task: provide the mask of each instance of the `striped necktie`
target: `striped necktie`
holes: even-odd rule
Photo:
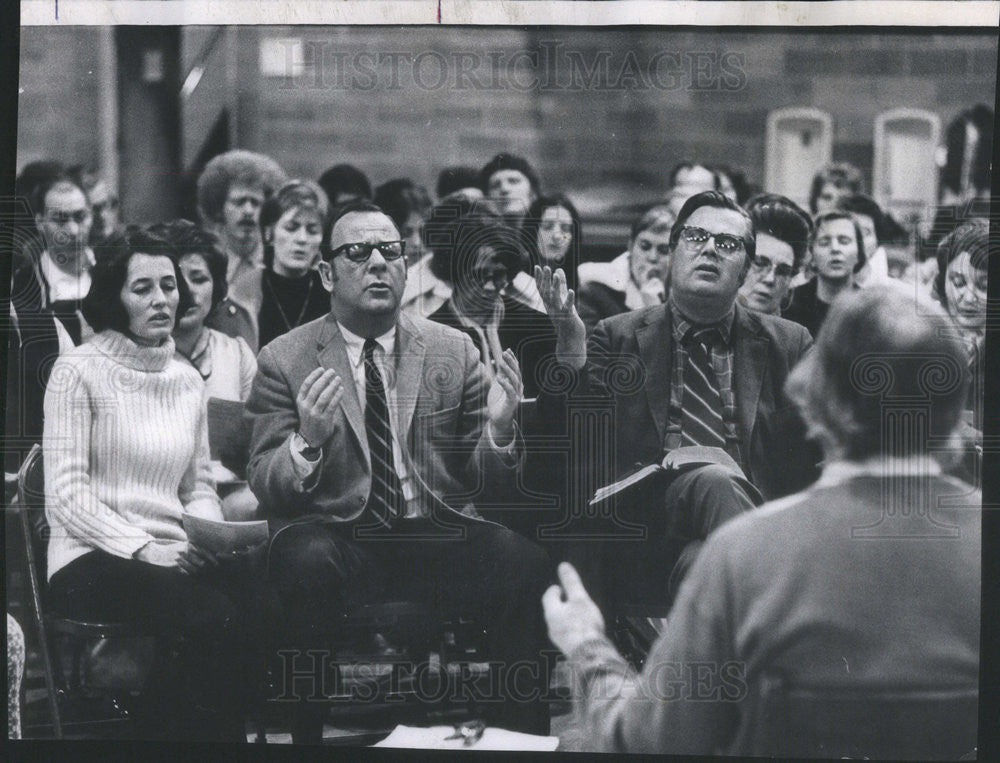
[[[374,350],[378,343],[370,338],[365,341],[364,352],[366,391],[365,426],[371,458],[372,474],[371,491],[365,506],[381,521],[389,527],[393,519],[403,514],[404,500],[399,476],[394,466],[390,423],[385,387],[382,376],[374,358]]]
[[[719,331],[714,328],[690,330],[685,338],[686,360],[684,371],[684,391],[682,405],[682,444],[687,445],[710,446],[725,448],[726,442],[722,400],[711,356],[711,346]]]

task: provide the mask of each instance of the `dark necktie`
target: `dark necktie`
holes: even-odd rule
[[[394,466],[390,424],[386,392],[382,376],[374,359],[374,352],[377,342],[370,338],[365,341],[364,350],[366,393],[365,425],[371,458],[372,474],[371,490],[366,506],[381,521],[390,526],[393,519],[403,514],[404,501],[400,480]]]
[[[684,371],[684,388],[682,418],[682,441],[684,445],[711,446],[725,448],[726,440],[721,396],[711,357],[712,341],[718,333],[715,328],[691,331],[685,339],[687,355]]]

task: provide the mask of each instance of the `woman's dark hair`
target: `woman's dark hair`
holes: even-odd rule
[[[479,173],[474,167],[460,166],[444,168],[439,174],[436,186],[436,193],[439,200],[443,200],[447,196],[454,192],[467,188],[480,188]]]
[[[854,230],[857,248],[857,262],[853,269],[853,273],[857,273],[866,265],[868,254],[865,250],[863,236],[859,225],[851,213],[842,211],[833,211],[822,214],[816,217],[810,240],[810,249],[814,246],[820,230],[823,224],[838,220],[846,220],[850,222]]]
[[[328,199],[322,188],[315,181],[300,179],[293,179],[284,184],[269,198],[265,202],[261,210],[260,221],[263,243],[263,260],[265,267],[269,270],[273,268],[274,254],[273,242],[264,234],[266,229],[275,225],[285,213],[292,209],[309,210],[315,211],[322,231],[330,214]]]
[[[540,194],[540,181],[537,173],[527,160],[522,157],[507,153],[498,153],[479,172],[479,186],[484,194],[488,194],[488,189],[490,178],[499,171],[510,170],[521,172],[528,180],[532,189],[536,194]]]
[[[967,356],[955,335],[944,331],[948,321],[941,308],[928,300],[915,300],[913,292],[897,282],[849,292],[834,301],[811,350],[792,372],[786,384],[786,395],[798,407],[810,435],[821,440],[828,459],[843,458],[859,461],[874,457],[902,457],[931,453],[935,444],[955,431],[966,403],[968,383]],[[885,430],[885,399],[908,399],[927,401],[926,431],[901,432],[887,442]],[[920,417],[897,417],[902,424],[921,421]]]
[[[179,301],[175,316],[175,322],[191,306],[191,298],[178,264],[179,259],[176,250],[170,242],[144,228],[132,226],[111,237],[96,252],[96,262],[91,271],[91,287],[81,306],[84,317],[96,333],[110,328],[125,334],[128,330],[130,323],[128,314],[121,300],[121,292],[126,282],[129,262],[135,254],[167,257],[173,265],[179,297]]]
[[[734,169],[724,164],[719,164],[708,168],[714,173],[717,179],[717,183],[716,190],[721,190],[722,181],[722,176],[728,178],[736,195],[736,200],[738,204],[745,205],[750,197],[752,192],[751,187],[743,171]]]
[[[945,287],[948,265],[963,252],[968,252],[970,256],[970,265],[975,269],[984,271],[988,268],[989,246],[989,223],[986,219],[974,218],[961,224],[940,242],[937,248],[938,272],[935,281],[936,293],[942,304],[947,308],[947,296]]]
[[[681,233],[688,218],[698,209],[704,207],[713,207],[736,212],[748,222],[749,233],[743,238],[744,246],[747,256],[744,266],[744,274],[749,268],[755,256],[755,230],[753,220],[746,210],[720,192],[716,191],[704,191],[689,198],[681,208],[671,231],[669,240],[671,251],[675,249]]]
[[[533,266],[543,264],[538,246],[538,235],[542,220],[545,211],[552,208],[563,208],[569,212],[572,223],[571,241],[562,265],[569,288],[576,288],[577,280],[576,276],[577,268],[582,258],[582,226],[579,213],[569,198],[562,193],[548,196],[539,196],[530,206],[521,226],[524,245],[529,257],[524,269],[531,274]]]
[[[328,169],[320,176],[318,183],[326,194],[331,204],[336,204],[337,196],[342,193],[347,193],[361,199],[372,200],[372,189],[371,184],[364,172],[350,164],[337,164]]]
[[[851,194],[864,193],[864,180],[860,170],[848,163],[834,163],[823,168],[814,176],[810,192],[809,206],[812,214],[816,215],[817,201],[825,185],[831,184],[840,189],[848,189]]]
[[[168,241],[176,255],[178,266],[183,257],[190,254],[196,254],[202,256],[206,263],[213,285],[211,303],[213,310],[228,294],[227,271],[228,264],[226,256],[220,250],[216,236],[193,222],[183,219],[154,224],[148,227],[148,233]]]
[[[796,272],[801,267],[808,250],[813,228],[810,216],[789,198],[778,194],[760,194],[750,199],[746,206],[754,225],[755,235],[765,233],[789,245],[793,252],[793,266]]]
[[[424,226],[425,243],[433,253],[430,268],[436,277],[452,285],[466,276],[467,270],[475,262],[474,256],[479,249],[488,246],[494,249],[508,272],[508,278],[512,279],[523,266],[527,258],[521,232],[506,224],[495,215],[485,211],[480,206],[458,198],[446,200],[434,208]]]
[[[417,213],[421,218],[425,217],[432,205],[430,197],[426,189],[407,178],[398,178],[387,182],[375,189],[374,203],[383,209],[401,232],[412,214]]]

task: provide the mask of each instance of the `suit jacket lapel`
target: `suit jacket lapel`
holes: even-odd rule
[[[364,424],[364,419],[354,380],[354,375],[346,350],[345,342],[334,318],[330,314],[325,321],[318,339],[318,356],[320,365],[324,368],[333,368],[341,378],[344,391],[340,404],[350,425],[362,446],[366,457],[370,458]]]
[[[407,316],[400,316],[397,326],[396,351],[396,400],[401,442],[407,442],[422,378],[425,353],[424,341],[417,328]]]
[[[748,311],[737,304],[734,326],[735,333],[734,350],[734,371],[733,382],[738,416],[741,427],[741,438],[744,455],[749,453],[751,435],[754,427],[768,352],[768,343],[766,337],[762,335],[760,322]]]
[[[669,417],[670,389],[671,382],[670,373],[672,357],[672,337],[665,309],[652,312],[647,318],[645,323],[636,330],[640,362],[645,363],[647,376],[645,386],[646,395],[651,414],[658,432],[660,442],[664,441]]]

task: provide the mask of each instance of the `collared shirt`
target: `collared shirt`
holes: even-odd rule
[[[908,457],[886,457],[878,456],[862,461],[836,460],[824,466],[821,476],[815,485],[825,487],[839,484],[859,476],[892,477],[933,477],[942,474],[942,469],[939,462],[929,455],[924,456],[917,455]]]
[[[624,305],[629,311],[664,303],[664,291],[662,282],[652,285],[646,290],[641,289],[631,275],[629,254],[627,250],[610,262],[594,263],[581,263],[578,268],[578,278],[581,286],[589,282],[596,282],[618,292],[624,293]]]
[[[432,314],[449,300],[452,294],[452,287],[435,276],[430,268],[430,263],[433,258],[433,253],[428,253],[412,266],[408,268],[407,278],[401,302],[401,312],[426,318]]]
[[[401,432],[396,391],[396,368],[398,360],[396,353],[396,326],[374,340],[379,344],[373,353],[375,362],[382,376],[386,391],[390,422],[393,458],[406,504],[406,518],[425,516],[426,511],[415,485],[415,477],[408,468],[399,438]],[[364,364],[364,346],[366,339],[337,324],[345,343],[347,355],[352,368],[353,380],[362,412],[366,405],[366,384]],[[319,464],[319,459],[311,462],[303,456],[301,438],[293,437],[290,441],[290,450],[298,478],[304,481]],[[509,455],[514,452],[514,441],[504,447],[497,446],[487,424],[487,435],[490,446],[500,454]],[[386,358],[391,359],[387,366]]]
[[[232,253],[227,253],[228,260],[227,267],[228,298],[246,311],[251,322],[256,337],[258,330],[258,320],[263,296],[262,275],[263,269],[262,248],[258,247],[249,257],[244,258]]]
[[[710,355],[722,403],[722,414],[726,437],[726,450],[747,474],[747,466],[742,459],[737,412],[733,383],[734,351],[732,337],[736,308],[732,308],[728,314],[712,327],[718,331],[719,340],[712,344]],[[664,448],[668,452],[682,445],[682,430],[684,387],[684,371],[687,359],[687,350],[684,342],[690,331],[707,328],[709,326],[696,325],[683,316],[677,307],[670,303],[668,313],[670,319],[673,340],[670,397],[668,425]]]
[[[80,301],[89,293],[91,283],[90,269],[96,262],[93,251],[88,247],[84,251],[86,258],[86,266],[77,274],[67,273],[57,266],[48,250],[43,251],[39,259],[40,269],[47,285],[47,295],[49,302]]]
[[[420,504],[412,475],[408,469],[399,440],[400,426],[396,388],[396,329],[395,324],[390,330],[376,338],[377,346],[373,354],[374,361],[382,377],[386,392],[391,432],[393,460],[400,482],[406,505],[406,517],[420,516],[424,513]],[[351,365],[355,388],[363,413],[366,408],[366,377],[364,363],[364,347],[366,340],[338,324],[345,343],[347,355]]]

